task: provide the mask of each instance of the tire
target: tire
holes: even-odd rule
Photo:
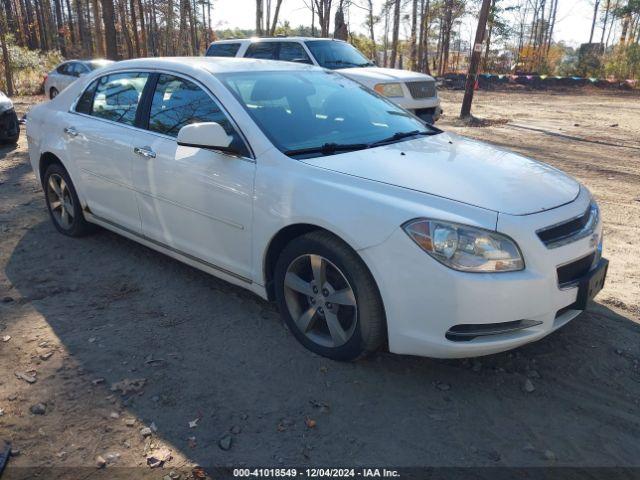
[[[276,300],[285,323],[300,343],[312,352],[336,360],[346,361],[355,360],[380,348],[386,340],[386,322],[383,305],[377,286],[370,272],[357,253],[337,237],[325,231],[315,231],[294,239],[284,249],[277,262],[274,276]],[[324,278],[324,288],[320,289],[315,277]]]
[[[45,194],[45,199],[51,219],[56,229],[63,234],[72,237],[80,237],[91,233],[95,230],[94,226],[86,221],[83,215],[80,203],[74,186],[65,168],[58,163],[54,163],[47,168],[43,178],[43,186]],[[64,201],[59,201],[61,197]],[[63,221],[66,217],[67,221]]]
[[[50,90],[49,94],[50,98],[51,99],[55,98],[58,94],[59,92],[55,87],[51,87]]]

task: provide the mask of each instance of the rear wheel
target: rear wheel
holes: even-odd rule
[[[54,225],[59,232],[65,235],[76,237],[82,236],[89,233],[93,230],[93,226],[87,222],[84,218],[79,200],[72,182],[67,172],[62,165],[56,163],[49,166],[46,171],[43,179],[43,183],[45,194],[45,198],[50,215]]]
[[[353,360],[377,349],[382,345],[385,337],[385,321],[383,305],[373,278],[365,265],[355,252],[331,233],[318,231],[307,234],[292,241],[281,254],[276,267],[275,278],[276,297],[283,319],[298,340],[311,351],[336,360]]]
[[[51,99],[55,98],[58,94],[59,93],[57,89],[54,87],[53,86],[50,90],[50,99]]]

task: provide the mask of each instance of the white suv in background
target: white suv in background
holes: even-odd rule
[[[426,74],[404,70],[377,67],[358,50],[348,43],[340,40],[324,38],[294,37],[276,37],[274,38],[260,38],[225,40],[213,42],[206,52],[206,56],[223,57],[239,57],[288,61],[311,64],[334,70],[340,69],[340,73],[385,96],[400,106],[410,111],[423,120],[432,123],[438,120],[442,112],[434,78]]]

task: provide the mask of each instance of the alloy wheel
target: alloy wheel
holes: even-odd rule
[[[287,269],[284,280],[284,291],[287,308],[298,329],[308,338],[315,343],[324,347],[335,348],[344,345],[353,336],[357,323],[357,304],[354,292],[346,277],[336,265],[320,255],[314,254],[305,254],[293,260]]]
[[[72,196],[67,184],[60,174],[54,173],[49,176],[47,184],[47,196],[53,217],[60,227],[66,230],[70,229],[73,223],[74,217],[74,206]]]

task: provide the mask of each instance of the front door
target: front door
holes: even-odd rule
[[[138,152],[133,161],[133,175],[138,194],[143,234],[161,244],[244,278],[251,278],[251,239],[252,205],[255,165],[242,138],[212,96],[193,81],[175,75],[159,74],[150,104],[145,132],[135,133],[134,146]],[[201,122],[218,122],[234,138],[235,146],[247,153],[243,158],[215,151],[177,145],[176,138],[181,126]]]

